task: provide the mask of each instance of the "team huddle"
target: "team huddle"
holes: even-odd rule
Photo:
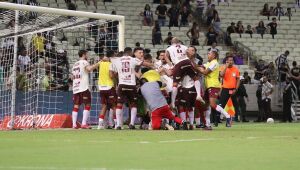
[[[187,47],[181,44],[176,37],[172,39],[172,45],[165,50],[156,52],[158,61],[154,62],[150,54],[144,54],[143,48],[138,47],[133,50],[127,46],[122,53],[116,54],[112,51],[107,51],[106,56],[102,57],[98,63],[91,65],[88,62],[88,52],[84,50],[79,51],[80,60],[75,63],[72,69],[73,81],[73,97],[74,105],[72,113],[73,129],[80,128],[77,122],[78,111],[81,104],[84,104],[83,117],[81,126],[82,130],[91,128],[87,123],[91,108],[91,94],[89,90],[89,72],[98,68],[99,74],[98,85],[100,93],[101,103],[101,110],[99,114],[99,120],[98,129],[113,128],[119,130],[123,129],[123,108],[125,104],[130,108],[128,124],[129,129],[135,129],[135,124],[137,116],[141,117],[143,123],[148,125],[147,129],[159,130],[160,129],[178,129],[191,130],[195,127],[207,130],[212,130],[211,121],[211,112],[219,118],[221,113],[226,119],[226,127],[231,127],[231,116],[224,109],[225,106],[216,104],[222,88],[220,78],[230,68],[220,69],[218,61],[218,52],[213,50],[208,53],[208,62],[203,65],[197,60],[195,47]],[[107,111],[111,119],[111,123],[106,122]],[[239,80],[239,73],[231,75],[235,78]],[[229,56],[226,60],[231,61],[232,57]],[[218,119],[214,119],[215,123],[221,121]]]

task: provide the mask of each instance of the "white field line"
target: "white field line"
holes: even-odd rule
[[[36,167],[32,166],[34,167],[26,166],[12,166],[10,167],[0,167],[0,169],[10,169],[25,170],[107,170],[107,168],[86,168],[66,167],[67,168],[59,167]]]
[[[204,138],[200,139],[186,139],[172,140],[163,141],[159,141],[159,143],[173,143],[186,142],[201,141],[205,141],[216,140],[213,138]]]

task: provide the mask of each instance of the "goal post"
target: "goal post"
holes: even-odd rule
[[[15,120],[19,121],[18,127],[25,128],[37,125],[38,128],[48,117],[43,117],[40,115],[50,115],[71,112],[72,96],[70,76],[72,65],[78,58],[78,51],[82,49],[87,49],[90,53],[90,63],[96,62],[108,50],[122,51],[125,46],[125,16],[60,9],[16,4],[4,2],[0,2],[0,9],[2,9],[0,15],[0,119],[0,129],[7,129],[15,127]],[[96,122],[98,119],[98,113],[101,107],[97,84],[97,71],[90,74],[90,88],[94,94],[92,96],[91,122]]]

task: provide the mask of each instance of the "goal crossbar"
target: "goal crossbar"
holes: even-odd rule
[[[58,15],[69,16],[82,17],[98,19],[112,20],[116,20],[119,21],[119,49],[120,51],[124,49],[125,45],[125,36],[124,38],[125,30],[125,16],[117,15],[104,14],[100,13],[96,13],[81,11],[76,11],[63,9],[44,7],[37,6],[23,5],[17,4],[4,2],[0,2],[0,8],[13,10],[28,11],[36,12],[41,13],[45,13]]]

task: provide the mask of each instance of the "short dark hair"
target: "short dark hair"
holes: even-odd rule
[[[161,53],[165,53],[165,50],[159,50],[157,51],[157,55],[156,59],[158,60]]]
[[[234,58],[232,54],[230,54],[225,57],[226,61],[230,58]]]
[[[113,57],[115,53],[114,51],[110,50],[108,50],[106,54],[107,57]]]
[[[197,52],[197,48],[194,46],[188,46],[194,49],[195,51],[196,52]]]
[[[127,54],[132,52],[132,48],[131,47],[127,47],[124,49],[124,53],[128,53]]]
[[[144,55],[144,60],[152,60],[152,58],[151,54],[148,53]]]
[[[138,47],[140,47],[140,42],[136,42],[135,46]]]
[[[151,53],[151,49],[147,48],[143,51],[146,53]]]
[[[272,20],[276,20],[276,17],[273,17]]]
[[[285,52],[286,55],[289,55],[290,52],[287,50]]]
[[[89,53],[88,52],[87,50],[79,50],[78,54],[80,58],[85,54]]]
[[[134,48],[133,54],[134,53],[139,50],[145,51],[144,50],[142,47],[138,47]]]
[[[295,61],[293,61],[292,64],[293,66],[297,66],[297,62]]]

